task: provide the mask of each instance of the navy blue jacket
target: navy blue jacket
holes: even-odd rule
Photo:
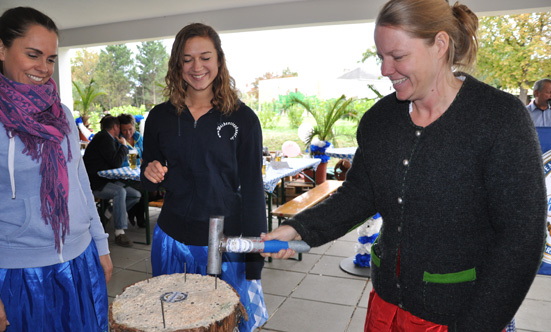
[[[187,245],[206,246],[208,242],[209,217],[220,215],[225,216],[224,231],[225,236],[238,236],[257,237],[267,230],[267,224],[262,175],[262,135],[259,121],[255,113],[244,104],[229,116],[225,116],[217,110],[212,109],[196,121],[186,108],[179,116],[170,101],[153,107],[147,118],[144,133],[144,145],[141,181],[149,191],[157,190],[160,185],[166,190],[163,207],[157,222],[160,228],[174,239]],[[143,172],[149,163],[156,160],[168,166],[168,171],[163,182],[155,185],[144,177]],[[264,260],[258,254],[247,256],[247,279],[259,279]]]
[[[96,172],[103,170],[118,168],[120,167],[127,156],[129,150],[126,146],[122,145],[105,130],[102,130],[96,134],[86,148],[85,153],[83,158],[90,181],[92,190],[101,190],[111,180],[99,176]]]

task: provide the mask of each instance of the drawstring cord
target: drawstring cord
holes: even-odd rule
[[[15,139],[14,137],[10,135],[9,139],[8,156],[8,167],[11,185],[12,193],[12,199],[16,199],[15,187],[14,170],[15,148]]]

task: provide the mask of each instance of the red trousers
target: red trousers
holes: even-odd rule
[[[370,294],[368,305],[368,310],[365,323],[364,332],[447,332],[448,330],[447,326],[437,324],[421,319],[402,309],[397,306],[384,301],[372,290]]]

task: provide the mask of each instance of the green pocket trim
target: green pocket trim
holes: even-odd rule
[[[471,269],[462,271],[454,273],[440,274],[432,274],[425,271],[423,277],[423,281],[432,283],[445,284],[459,283],[464,282],[468,282],[476,280],[476,268]]]
[[[371,259],[376,266],[379,267],[380,267],[380,258],[374,254],[373,250],[373,246],[377,244],[379,240],[380,236],[380,233],[375,240],[371,247],[370,253],[371,255]]]
[[[376,256],[373,252],[372,250],[371,253],[371,258],[372,262],[376,265],[374,266],[380,267],[380,261],[379,257]]]

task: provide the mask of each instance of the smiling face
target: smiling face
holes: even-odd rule
[[[208,37],[192,37],[186,43],[184,49],[183,79],[189,84],[188,91],[190,93],[190,88],[198,92],[207,90],[209,88],[212,93],[212,84],[218,74],[218,69],[219,63],[217,53],[213,43]]]
[[[391,81],[396,91],[397,98],[400,100],[407,100],[414,101],[426,98],[435,90],[436,79],[442,65],[436,44],[428,45],[425,40],[418,38],[413,38],[400,28],[389,26],[377,26],[375,30],[375,42],[377,49],[377,54],[382,61],[381,70],[382,75],[388,77]]]
[[[122,124],[121,122],[120,127],[120,133],[124,136],[126,140],[130,140],[135,132],[135,127],[132,123],[126,124]]]
[[[24,36],[14,39],[12,45],[8,48],[0,41],[0,59],[3,63],[3,74],[10,80],[21,83],[38,85],[45,84],[53,74],[55,62],[57,58],[57,52],[58,38],[55,32],[51,31],[40,25],[31,25]]]

